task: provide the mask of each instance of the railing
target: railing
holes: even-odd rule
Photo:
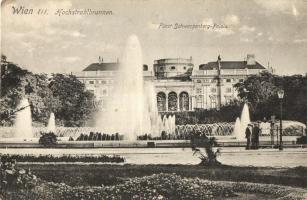
[[[192,134],[199,133],[204,134],[208,137],[225,136],[230,136],[234,137],[234,123],[217,123],[213,124],[206,124],[184,125],[176,125],[175,131],[174,133],[165,135],[164,138],[173,139],[177,140],[180,139],[189,139]],[[61,137],[71,137],[75,138],[80,136],[81,134],[98,133],[104,133],[103,128],[93,127],[56,127],[56,134]],[[278,125],[272,129],[260,129],[260,137],[271,137],[271,141],[278,141],[280,136],[280,131]],[[297,126],[291,126],[283,129],[283,136],[303,136],[305,131],[303,127]],[[0,138],[10,138],[14,137],[15,127],[0,127]],[[33,137],[39,137],[41,132],[48,132],[47,127],[33,127]]]

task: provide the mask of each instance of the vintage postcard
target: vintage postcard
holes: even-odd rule
[[[307,0],[87,0],[1,0],[0,130],[0,199],[44,199],[48,200],[69,199],[174,199],[224,199],[228,200],[263,199],[307,199],[307,64]]]

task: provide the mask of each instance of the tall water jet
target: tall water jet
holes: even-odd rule
[[[137,36],[133,35],[128,39],[119,70],[117,74],[117,78],[115,81],[115,86],[112,94],[106,104],[106,110],[101,113],[96,122],[96,126],[101,127],[101,130],[108,133],[117,133],[124,134],[124,138],[130,140],[136,140],[137,136],[142,134],[151,132],[151,125],[148,107],[146,103],[146,97],[144,92],[143,69],[142,54],[140,44]]]
[[[156,97],[156,94],[154,84],[151,82],[145,82],[145,86],[146,90],[145,89],[145,94],[147,98],[145,104],[146,102],[145,108],[148,108],[148,112],[145,113],[145,117],[146,116],[150,118],[150,120],[145,120],[150,122],[149,126],[151,127],[151,131],[150,133],[152,137],[159,137],[161,132],[160,132],[159,128],[160,129],[159,125],[161,117],[160,116],[158,112]]]
[[[30,105],[27,99],[25,98],[23,99],[22,99],[20,103],[17,107],[17,111],[15,121],[14,128],[15,126],[15,137],[20,138],[32,138],[34,137],[32,129],[32,119]]]
[[[238,137],[237,139],[240,140],[244,140],[245,136],[245,131],[247,127],[250,122],[250,117],[248,105],[245,103],[243,107],[243,109],[241,115],[241,132]]]
[[[54,113],[51,113],[49,119],[47,126],[47,130],[48,132],[52,132],[55,133],[56,129],[55,122],[55,118]]]
[[[237,139],[240,138],[241,139],[242,138],[241,131],[241,122],[239,117],[237,117],[234,125],[234,130],[233,131],[234,135]]]

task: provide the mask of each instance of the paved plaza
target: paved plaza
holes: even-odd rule
[[[104,148],[82,149],[46,149],[34,148],[36,149],[28,148],[25,149],[21,148],[10,148],[6,149],[0,149],[0,153],[5,154],[15,154],[24,155],[28,154],[33,155],[48,155],[50,154],[55,156],[66,155],[114,155],[112,154],[123,156],[126,160],[125,164],[198,164],[200,161],[196,155],[194,157],[191,148]],[[221,154],[218,160],[227,165],[241,166],[272,167],[292,167],[303,166],[307,167],[307,149],[301,148],[286,148],[282,151],[275,149],[246,150],[240,147],[236,147],[232,148],[228,147],[229,148],[221,148]]]

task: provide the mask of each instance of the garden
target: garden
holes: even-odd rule
[[[34,179],[32,174],[27,180],[32,184],[27,184],[24,178],[19,178],[20,175],[15,175],[16,180],[23,180],[13,187],[1,187],[0,199],[92,199],[224,199],[228,200],[241,199],[277,199],[281,200],[290,199],[306,199],[306,185],[302,185],[305,181],[307,172],[307,168],[277,169],[246,167],[245,168],[226,166],[204,168],[203,166],[166,165],[90,165],[84,166],[71,164],[58,166],[58,165],[44,165],[32,164],[30,173],[38,175]],[[290,181],[278,181],[289,177]],[[30,167],[27,165],[20,165],[20,167]],[[17,172],[22,171],[18,168]],[[297,178],[291,181],[291,178]]]
[[[307,192],[306,187],[307,167],[285,168],[251,167],[237,167],[224,165],[217,160],[218,152],[212,149],[216,142],[213,138],[208,138],[202,135],[198,135],[191,142],[194,154],[198,153],[201,161],[199,165],[141,165],[117,164],[125,161],[124,157],[114,156],[89,156],[63,155],[58,157],[49,155],[32,156],[28,155],[0,155],[0,165],[1,169],[0,178],[0,199],[56,199],[147,199],[224,199],[228,200],[241,199],[257,199],[262,200],[266,199],[295,200],[306,199]],[[205,149],[204,153],[200,150],[201,146]],[[111,162],[104,165],[103,162]]]

